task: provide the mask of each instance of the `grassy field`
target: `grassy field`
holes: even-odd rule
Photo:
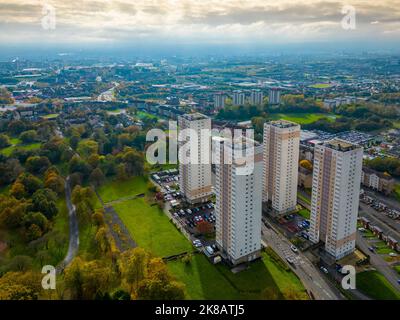
[[[49,114],[42,117],[45,119],[54,119],[58,117],[60,115],[55,113],[53,114]]]
[[[17,148],[25,150],[32,150],[40,148],[41,144],[41,143],[21,144],[21,142],[19,139],[15,138],[14,138],[12,139],[11,140],[12,146],[10,146],[6,148],[1,149],[0,152],[1,153],[6,156],[10,156],[14,149]]]
[[[309,124],[316,121],[325,118],[329,119],[333,122],[336,116],[328,114],[320,113],[290,113],[286,114],[280,113],[276,113],[278,114],[270,114],[269,116],[269,120],[277,120],[282,119],[294,122],[300,124],[300,125]]]
[[[307,296],[301,283],[295,275],[290,271],[286,271],[281,268],[264,252],[261,260],[250,264],[250,268],[244,271],[234,274],[224,265],[213,265],[202,255],[195,255],[189,265],[185,264],[179,260],[168,262],[168,267],[178,280],[186,284],[187,298],[192,299],[272,299],[284,299],[284,293],[292,292],[298,298],[307,299]]]
[[[400,265],[398,265],[394,267],[395,271],[397,271],[397,274],[398,272],[400,276]]]
[[[146,112],[140,111],[138,113],[137,111],[137,116],[141,119],[142,119],[146,117],[156,119],[160,118],[158,117],[157,116]]]
[[[383,275],[376,271],[365,271],[357,274],[356,282],[357,288],[369,296],[374,299],[383,300],[400,299],[400,292],[395,289],[385,278]]]
[[[306,209],[302,209],[298,211],[298,214],[304,218],[306,219],[310,219],[310,211]]]
[[[136,241],[138,245],[148,250],[157,256],[164,257],[193,250],[191,245],[172,223],[158,206],[150,206],[147,202],[145,198],[136,198],[138,199],[124,201],[113,205],[114,208],[131,234],[132,238]]]
[[[303,201],[308,204],[311,204],[311,200],[300,193],[297,193],[297,197]]]
[[[147,177],[136,177],[130,178],[124,181],[110,180],[98,189],[100,195],[104,202],[109,202],[117,200],[125,197],[138,195],[147,191],[147,185],[148,181]]]
[[[314,84],[309,86],[310,88],[323,89],[332,87],[332,85],[327,83],[316,83],[318,84]]]

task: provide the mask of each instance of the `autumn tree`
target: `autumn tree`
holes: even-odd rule
[[[199,233],[204,235],[209,234],[211,234],[214,230],[213,225],[207,221],[204,220],[198,223],[196,228],[198,232]]]
[[[89,179],[92,184],[96,187],[98,187],[105,181],[105,177],[101,169],[99,168],[95,168],[90,175]]]
[[[42,292],[41,281],[43,275],[36,272],[30,271],[28,272],[8,272],[0,278],[0,300],[37,300]]]

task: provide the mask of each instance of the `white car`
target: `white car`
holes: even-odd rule
[[[286,257],[286,259],[290,264],[294,265],[294,259],[291,257]]]
[[[320,268],[321,272],[322,271],[326,274],[327,274],[330,272],[327,270],[328,269],[322,266]]]
[[[297,253],[298,251],[297,247],[294,246],[294,245],[290,245],[292,246],[290,247],[293,252]]]

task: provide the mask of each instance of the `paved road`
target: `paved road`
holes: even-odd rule
[[[263,239],[266,244],[271,246],[273,250],[277,252],[284,261],[287,256],[292,256],[295,260],[295,267],[291,266],[292,270],[296,273],[306,288],[309,293],[311,291],[316,300],[340,300],[344,298],[338,290],[324,278],[320,270],[311,263],[311,261],[300,252],[297,254],[293,253],[290,248],[291,244],[285,237],[272,229],[268,228],[263,225],[262,227],[263,235]]]
[[[367,241],[360,235],[360,232],[357,232],[357,239],[356,241],[357,245],[362,251],[367,252],[370,256],[370,264],[376,268],[394,287],[400,290],[400,284],[397,283],[397,281],[400,277],[395,270],[393,270],[383,258],[380,254],[373,253],[368,250],[369,245]]]
[[[57,268],[57,273],[61,273],[71,262],[76,255],[78,251],[79,247],[79,232],[78,223],[75,206],[72,204],[71,197],[70,177],[68,176],[65,182],[65,190],[66,202],[68,210],[69,218],[69,245],[66,257],[64,259]]]

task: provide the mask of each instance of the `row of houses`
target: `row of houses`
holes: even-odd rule
[[[364,228],[373,232],[374,235],[379,239],[383,241],[393,250],[400,252],[400,245],[397,239],[393,238],[392,236],[386,235],[380,227],[371,224],[370,220],[365,217],[360,217],[359,220],[363,227]]]

